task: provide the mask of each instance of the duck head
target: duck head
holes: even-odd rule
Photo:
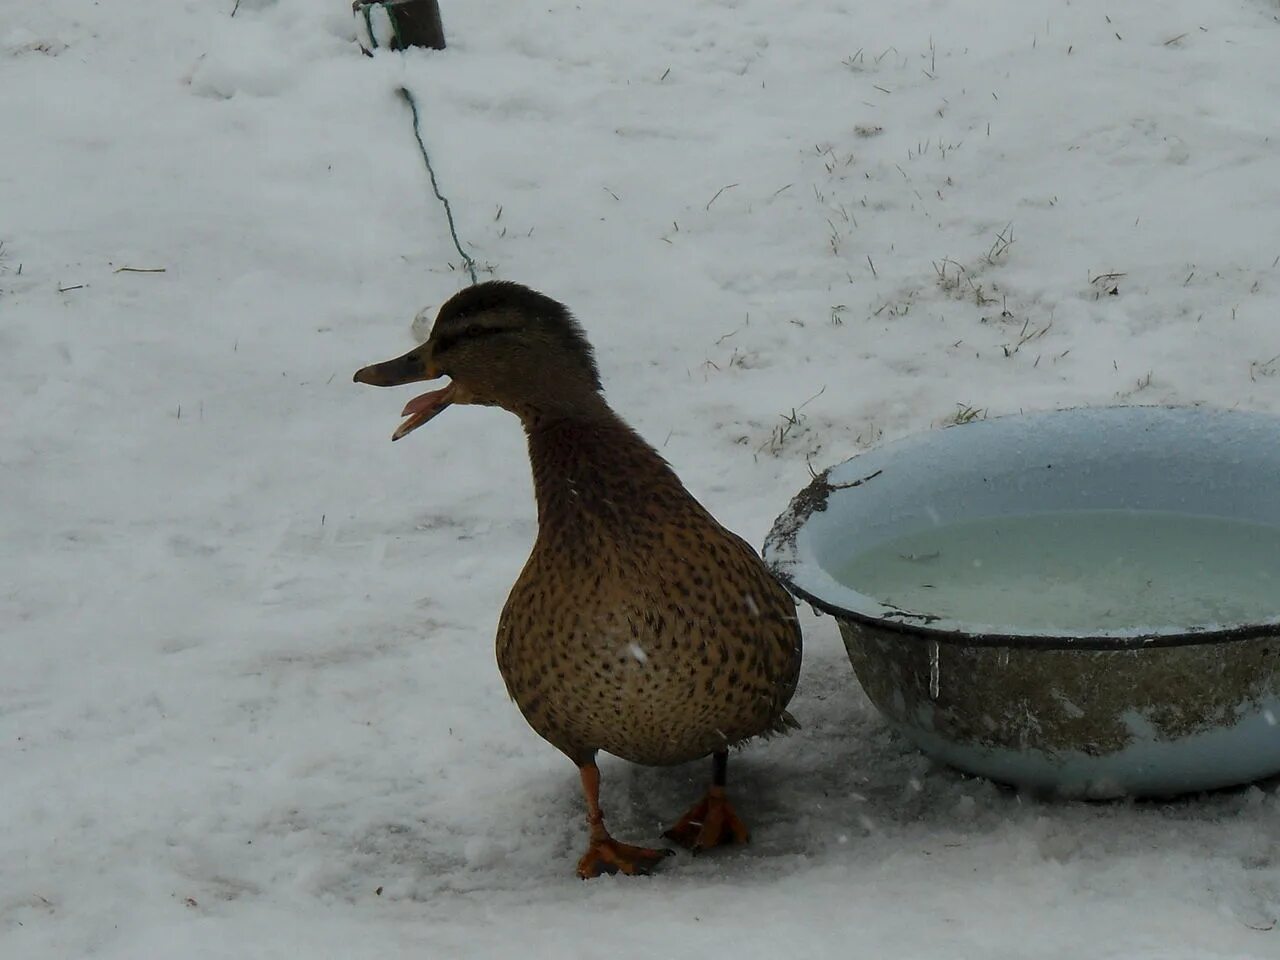
[[[409,400],[402,413],[405,418],[391,438],[396,441],[434,418],[451,404],[470,404],[502,407],[516,413],[527,425],[543,417],[584,414],[603,406],[602,388],[593,351],[580,326],[563,304],[518,283],[490,280],[461,290],[442,305],[427,341],[400,357],[359,369],[353,381],[384,387],[449,377],[449,384]]]

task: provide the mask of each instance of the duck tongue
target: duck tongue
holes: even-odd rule
[[[442,389],[425,393],[409,401],[404,408],[401,415],[409,419],[404,420],[392,435],[392,441],[400,439],[432,419],[453,402],[456,384],[451,383]]]

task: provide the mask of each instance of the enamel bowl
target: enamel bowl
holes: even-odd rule
[[[892,442],[827,470],[802,491],[775,523],[763,550],[767,565],[795,595],[836,618],[858,681],[889,724],[929,755],[962,770],[1021,788],[1082,797],[1164,796],[1249,782],[1280,773],[1280,580],[1272,604],[1268,586],[1259,612],[1237,621],[1200,617],[1172,624],[1153,614],[1148,622],[1078,629],[952,618],[921,603],[912,608],[861,592],[845,572],[859,553],[937,527],[1008,517],[1132,514],[1210,518],[1280,533],[1280,417],[1252,413],[1191,408],[1118,407],[1037,413],[973,422]]]

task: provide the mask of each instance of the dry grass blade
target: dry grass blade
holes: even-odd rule
[[[706,204],[704,209],[709,211],[711,206],[719,196],[728,190],[735,188],[740,185],[737,183],[732,183],[721,187],[711,198]]]
[[[956,425],[966,424],[979,419],[986,419],[986,408],[978,408],[961,403],[957,403],[957,412],[951,417],[949,422]]]

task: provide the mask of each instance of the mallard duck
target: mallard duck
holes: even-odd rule
[[[695,852],[748,839],[748,831],[725,796],[728,750],[748,739],[796,725],[785,709],[794,692],[801,663],[801,637],[794,603],[746,542],[726,529],[688,492],[663,458],[613,411],[605,399],[594,354],[580,326],[564,305],[523,285],[494,281],[465,288],[442,305],[427,341],[399,358],[359,369],[354,381],[383,387],[449,377],[448,385],[408,401],[392,440],[400,439],[456,403],[503,407],[519,417],[526,432],[537,505],[538,532],[532,551],[501,612],[496,639],[497,662],[510,695],[531,727],[578,766],[586,802],[589,844],[576,869],[583,879],[605,872],[646,873],[671,850],[622,844],[607,832],[599,801],[598,751],[644,765],[672,765],[712,756],[712,782],[706,794],[664,836]]]

